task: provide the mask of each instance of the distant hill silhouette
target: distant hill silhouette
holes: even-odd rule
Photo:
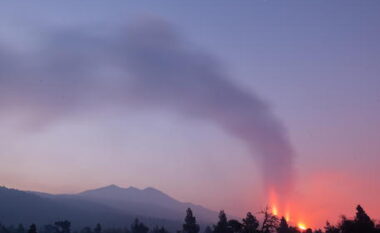
[[[99,222],[106,226],[129,226],[136,217],[148,224],[152,226],[157,225],[163,225],[176,230],[180,225],[187,207],[192,208],[199,217],[200,222],[208,223],[216,219],[217,213],[200,206],[189,203],[180,202],[158,190],[153,188],[148,188],[141,190],[133,187],[127,188],[123,188],[113,185],[104,187],[87,191],[77,194],[71,194],[55,195],[46,193],[21,191],[4,187],[0,187],[0,221],[4,224],[16,224],[20,223],[27,224],[35,223],[41,225],[61,219],[69,219],[73,222],[73,227],[81,227],[87,225],[93,225]]]
[[[158,190],[150,187],[142,190],[132,187],[126,188],[122,188],[115,185],[111,185],[105,187],[83,192],[73,196],[82,198],[86,200],[92,201],[103,204],[107,206],[126,211],[127,213],[137,215],[177,220],[183,220],[183,215],[188,207],[190,208],[196,213],[199,220],[209,222],[215,221],[217,217],[218,213],[205,208],[201,206],[188,203],[181,202]]]

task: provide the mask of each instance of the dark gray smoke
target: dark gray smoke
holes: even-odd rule
[[[164,109],[179,114],[212,122],[230,134],[244,141],[254,154],[258,154],[266,187],[284,194],[291,189],[293,178],[293,151],[283,126],[274,116],[267,104],[254,94],[235,85],[224,71],[218,60],[188,43],[169,25],[163,22],[153,20],[132,25],[105,33],[81,29],[48,30],[41,36],[44,40],[32,48],[19,50],[6,47],[0,40],[0,114],[10,110],[25,112],[27,118],[38,119],[38,124],[44,124],[73,112],[96,106],[111,105],[124,108],[135,106]],[[232,154],[231,159],[236,159]]]

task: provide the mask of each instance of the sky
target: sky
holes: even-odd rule
[[[196,1],[186,2],[164,1],[113,2],[95,1],[87,2],[1,3],[0,11],[0,184],[9,187],[55,193],[73,193],[110,184],[143,188],[150,186],[157,188],[180,200],[193,202],[216,210],[223,209],[234,215],[241,216],[248,211],[259,211],[269,201],[268,190],[272,186],[286,194],[292,217],[313,226],[321,226],[327,218],[333,222],[342,214],[351,215],[359,202],[371,216],[380,219],[380,168],[380,88],[379,1],[263,1]]]

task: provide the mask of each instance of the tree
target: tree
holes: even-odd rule
[[[224,211],[222,209],[219,214],[219,219],[218,223],[214,226],[214,233],[232,233],[232,230],[228,224],[227,217]]]
[[[8,233],[8,231],[6,227],[1,224],[0,225],[0,233]]]
[[[152,231],[152,233],[170,233],[163,227],[161,227],[155,226]]]
[[[196,221],[196,219],[193,215],[192,211],[189,207],[186,212],[185,222],[182,227],[182,232],[185,233],[199,233],[200,228]]]
[[[57,232],[60,233],[70,233],[71,229],[70,231],[71,223],[69,221],[65,220],[66,221],[58,221],[53,224],[57,227],[56,228]]]
[[[363,208],[359,205],[358,205],[356,209],[357,210],[356,214],[355,219],[348,219],[344,216],[342,216],[341,221],[339,225],[340,232],[343,233],[371,233],[375,232],[375,224],[366,213]]]
[[[242,225],[243,227],[242,222],[241,224],[238,220],[232,219],[228,221],[228,224],[232,232],[237,233],[241,233],[242,231]]]
[[[101,233],[102,231],[102,229],[101,224],[98,223],[94,229],[94,233]]]
[[[25,233],[25,229],[23,225],[24,224],[19,224],[16,231],[18,233]]]
[[[338,233],[340,232],[339,228],[338,228],[333,225],[332,225],[328,222],[326,222],[326,226],[324,227],[325,229],[325,233]]]
[[[247,217],[242,220],[242,233],[258,233],[259,222],[258,221],[254,215],[253,216],[251,212],[248,212],[246,216]]]
[[[11,225],[7,227],[7,231],[10,233],[17,233],[17,232],[16,228],[12,225]]]
[[[289,226],[289,233],[300,233],[300,231],[298,227]],[[321,231],[320,233],[322,233]]]
[[[376,225],[375,229],[375,233],[380,233],[380,222]]]
[[[355,226],[354,225],[355,231],[355,232],[366,233],[368,232],[369,233],[374,231],[375,229],[375,225],[374,223],[366,213],[363,208],[359,205],[358,205],[356,209],[357,210],[356,215],[354,222]]]
[[[130,230],[127,228],[108,228],[103,230],[102,231],[102,232],[107,233],[130,233]]]
[[[32,224],[29,229],[28,232],[29,233],[37,233],[37,228],[35,224]]]
[[[204,233],[212,233],[213,232],[210,226],[207,226],[204,231]]]
[[[341,221],[339,225],[340,232],[343,233],[354,233],[355,231],[355,221],[353,220],[348,219],[344,216],[341,216]]]
[[[132,223],[131,228],[131,232],[134,233],[147,233],[149,232],[149,228],[146,226],[136,218],[134,222]]]
[[[49,225],[45,225],[42,230],[43,233],[57,233],[57,227],[53,226],[55,225],[47,224]]]
[[[261,230],[262,233],[270,233],[275,232],[275,231],[278,227],[279,221],[277,217],[270,212],[268,207],[266,207],[266,209],[260,213],[264,215]]]
[[[279,228],[278,226],[277,232],[280,233],[290,233],[289,225],[288,224],[285,218],[283,216],[280,221]]]
[[[87,226],[87,227],[82,228],[80,231],[80,233],[92,233],[92,229],[91,228]]]

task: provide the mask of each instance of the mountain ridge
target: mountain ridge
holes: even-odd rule
[[[114,208],[123,209],[131,209],[135,210],[127,213],[133,213],[133,212],[152,217],[161,217],[178,220],[182,220],[184,211],[188,208],[192,208],[200,220],[211,221],[215,220],[217,216],[217,212],[208,209],[200,205],[194,204],[190,202],[185,202],[179,201],[167,194],[153,187],[148,187],[141,189],[131,186],[126,188],[113,184],[110,185],[88,190],[75,194],[75,196],[100,203]],[[149,206],[155,207],[155,211],[152,215],[144,213],[146,211],[140,210],[139,206],[148,212]]]
[[[207,225],[217,219],[217,212],[208,209],[200,205],[179,201],[165,193],[153,187],[148,187],[141,189],[134,187],[123,188],[114,184],[110,185],[88,190],[73,194],[55,194],[33,191],[23,191],[15,189],[9,189],[5,187],[0,187],[0,201],[7,203],[6,209],[0,209],[0,219],[3,223],[12,224],[25,223],[29,224],[32,223],[46,224],[61,219],[73,220],[74,225],[89,224],[94,224],[98,222],[102,222],[106,225],[119,226],[125,226],[131,223],[133,219],[137,217],[142,221],[146,221],[148,225],[169,225],[168,228],[180,227],[184,217],[187,208],[191,208],[201,225]],[[39,213],[50,213],[33,216],[31,212],[32,209]],[[12,216],[7,215],[7,211],[15,212]],[[21,195],[26,198],[16,198]]]

